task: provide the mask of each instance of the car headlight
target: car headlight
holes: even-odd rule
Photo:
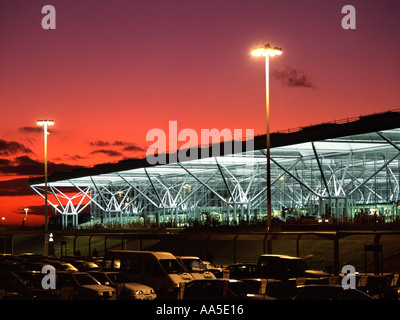
[[[143,294],[143,291],[141,290],[135,290],[131,292],[133,293],[131,294],[136,295]]]

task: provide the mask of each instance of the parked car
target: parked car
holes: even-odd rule
[[[297,294],[293,298],[293,300],[374,300],[373,297],[360,290],[356,289],[344,289],[341,285],[336,285],[312,284],[314,285],[306,285],[297,287]]]
[[[264,278],[268,278],[277,279],[285,281],[291,278],[305,277],[310,278],[314,278],[329,277],[331,274],[321,271],[315,270],[311,270],[305,260],[299,257],[295,257],[286,255],[266,254],[262,254],[259,258],[257,263],[257,267],[256,271],[257,277]]]
[[[60,296],[61,300],[116,300],[116,294],[115,289],[109,286],[102,285],[102,284],[87,272],[72,271],[56,271],[56,287],[59,291]]]
[[[276,279],[265,279],[266,281],[265,292],[264,292],[267,296],[275,298],[278,300],[290,300],[296,296],[297,292],[296,288],[290,285],[283,281]],[[258,294],[262,294],[261,289],[263,279],[259,278],[250,278],[248,279],[242,279],[242,281],[249,285],[252,289],[252,292]]]
[[[204,261],[202,260],[203,263],[206,267],[209,272],[213,273],[213,275],[217,278],[222,278],[223,276],[223,269],[225,268],[221,267],[223,266],[219,267],[215,265],[214,265],[207,261]]]
[[[398,273],[393,273],[395,274],[391,274],[387,277],[389,277],[391,281],[391,287],[397,288],[398,300],[400,300],[400,277]]]
[[[339,280],[334,283],[330,283],[329,281],[329,277],[311,278],[301,277],[297,277],[299,278],[292,278],[285,281],[289,286],[295,287],[305,285],[321,284],[326,285],[330,284],[333,285],[339,285],[341,284],[340,280]]]
[[[82,271],[86,272],[99,270],[101,269],[100,266],[95,263],[91,261],[81,260],[74,260],[76,261],[71,261],[70,264],[74,266],[74,267],[78,269],[78,271]]]
[[[362,291],[370,295],[376,299],[385,300],[398,300],[398,290],[397,286],[392,285],[392,279],[385,275],[358,275],[357,288]]]
[[[15,272],[7,270],[2,270],[0,273],[0,292],[1,290],[8,299],[12,298],[16,298],[26,300],[53,300],[57,298],[53,291],[49,291],[42,288],[38,288],[23,281],[21,279]]]
[[[46,264],[51,265],[57,270],[55,271],[80,271],[70,263],[56,260],[43,260],[42,262]]]
[[[24,269],[24,265],[21,263],[17,261],[13,260],[2,260],[4,261],[0,261],[0,270],[17,271],[25,270]]]
[[[266,295],[255,294],[250,286],[241,280],[229,279],[198,279],[187,283],[185,285],[183,297],[184,300],[275,300],[275,299]]]
[[[256,276],[256,270],[257,264],[255,263],[235,263],[237,264],[232,264],[225,268],[224,270],[228,270],[229,272],[229,278],[233,279],[237,279],[252,278]]]
[[[216,278],[214,274],[208,270],[206,266],[201,260],[199,257],[191,256],[175,256],[178,260],[186,270],[189,274],[190,273],[194,280],[195,279],[199,279]]]
[[[88,273],[90,274],[103,285],[110,286],[116,289],[117,299],[124,300],[154,300],[157,296],[153,288],[149,286],[135,282],[132,282],[122,274],[120,272],[104,271],[92,271]]]

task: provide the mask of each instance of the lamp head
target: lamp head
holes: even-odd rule
[[[271,47],[270,44],[266,44],[266,45],[262,47],[254,48],[252,51],[252,55],[255,56],[259,57],[260,56],[270,56],[281,55],[282,53],[282,49],[278,47]]]
[[[44,119],[46,120],[39,120],[37,121],[37,125],[42,126],[45,124],[47,124],[49,126],[54,125],[54,120],[50,120]]]

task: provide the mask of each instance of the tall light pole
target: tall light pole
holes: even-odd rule
[[[45,189],[45,220],[44,241],[44,256],[48,256],[49,255],[48,244],[48,209],[47,196],[48,190],[47,182],[48,178],[47,167],[47,135],[49,134],[47,130],[48,126],[54,125],[54,121],[52,120],[38,120],[36,125],[43,126],[44,130],[44,167]]]
[[[25,227],[27,227],[27,213],[28,215],[29,208],[24,208],[25,214]]]
[[[269,103],[269,57],[282,54],[282,49],[277,47],[272,48],[268,43],[263,47],[259,47],[252,50],[252,55],[258,57],[262,56],[265,57],[265,65],[266,103],[266,138],[267,160],[267,231],[270,231],[271,225],[271,187],[270,164],[270,126]]]

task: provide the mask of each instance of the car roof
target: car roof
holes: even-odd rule
[[[145,251],[127,250],[108,250],[105,255],[115,253],[125,253],[127,254],[131,253],[135,253],[139,255],[148,255],[150,254],[154,256],[159,259],[176,259],[176,258],[173,254],[169,252],[157,251]]]
[[[245,281],[255,281],[260,282],[264,279],[266,279],[268,283],[277,282],[282,283],[280,282],[284,282],[282,280],[270,278],[245,278],[240,280]]]
[[[222,278],[208,278],[206,279],[196,279],[189,281],[192,282],[204,282],[208,281],[221,282],[243,282],[243,281],[238,279]]]
[[[73,275],[80,274],[89,274],[88,272],[82,271],[65,270],[64,270],[59,270],[61,271],[57,271],[56,274],[75,274]]]
[[[298,259],[302,260],[302,258],[293,256],[278,254],[263,254],[259,257],[272,257],[288,259]]]

